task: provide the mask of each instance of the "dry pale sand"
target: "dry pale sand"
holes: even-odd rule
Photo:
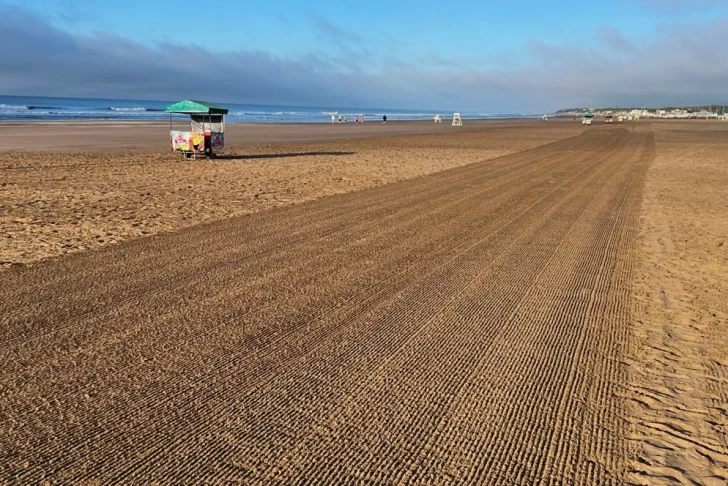
[[[442,133],[311,143],[285,143],[231,146],[223,159],[186,161],[178,154],[144,149],[121,153],[113,127],[97,128],[95,150],[83,153],[49,152],[43,138],[38,142],[37,151],[0,154],[0,267],[29,263],[44,258],[103,246],[131,238],[179,229],[206,221],[249,213],[384,184],[452,168],[532,148],[580,133],[581,127],[573,124],[528,122],[491,122],[486,129],[459,131],[450,127],[434,127]],[[277,136],[280,141],[301,136],[301,129],[310,137],[330,135],[332,129],[339,138],[356,129],[368,127],[346,126],[263,126],[267,130],[278,129]],[[403,124],[387,126],[387,133],[408,133],[412,130],[433,130],[432,124]],[[68,127],[48,124],[45,129],[56,127],[64,134]],[[143,133],[145,125],[136,124],[129,127]],[[373,125],[372,132],[381,133],[382,127]],[[70,125],[73,130],[84,129],[83,125]],[[229,141],[237,140],[231,133]]]
[[[728,124],[697,122],[688,123],[672,122],[652,125],[656,136],[657,155],[648,173],[644,190],[634,289],[634,319],[627,396],[633,400],[632,435],[634,449],[629,478],[635,484],[683,484],[728,485],[728,162]]]

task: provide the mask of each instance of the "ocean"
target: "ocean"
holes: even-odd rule
[[[0,96],[0,121],[34,121],[134,120],[151,121],[168,119],[169,115],[163,112],[165,106],[180,100],[170,101],[126,100],[38,97]],[[218,103],[230,110],[225,120],[229,123],[326,123],[331,121],[331,114],[348,116],[348,122],[353,122],[355,116],[364,115],[366,121],[381,120],[384,114],[390,120],[431,120],[436,114],[440,114],[444,122],[452,118],[452,111],[379,109],[365,108],[283,106],[226,103]],[[462,119],[515,118],[538,118],[541,114],[511,113],[490,113],[461,111]]]

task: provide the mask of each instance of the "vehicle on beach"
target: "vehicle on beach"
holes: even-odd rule
[[[613,123],[613,116],[610,114],[609,114],[605,116],[605,123]]]
[[[184,154],[185,159],[193,159],[199,156],[213,158],[224,150],[224,116],[228,113],[228,109],[204,101],[184,100],[165,107],[165,112],[170,113],[170,147],[172,151],[178,151]],[[172,114],[179,114],[190,115],[190,131],[172,130]]]

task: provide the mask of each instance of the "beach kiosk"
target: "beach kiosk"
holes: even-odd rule
[[[172,150],[182,152],[186,159],[193,159],[202,156],[213,158],[224,150],[224,116],[228,113],[228,109],[207,102],[192,100],[185,100],[165,107],[165,112],[170,113],[170,145]],[[172,118],[174,114],[188,115],[190,119],[190,127],[189,131],[172,130]]]
[[[592,125],[592,121],[594,117],[593,113],[589,111],[583,112],[582,125]]]

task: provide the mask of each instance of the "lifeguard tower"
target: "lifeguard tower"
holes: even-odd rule
[[[457,112],[453,114],[452,126],[462,126],[462,121],[461,114],[458,112]]]
[[[170,148],[174,151],[183,152],[185,159],[193,159],[199,156],[214,158],[216,154],[223,152],[224,148],[224,116],[228,113],[228,109],[207,102],[192,100],[185,100],[165,107],[165,112],[170,113]],[[172,130],[172,114],[181,114],[190,116],[190,131]]]

